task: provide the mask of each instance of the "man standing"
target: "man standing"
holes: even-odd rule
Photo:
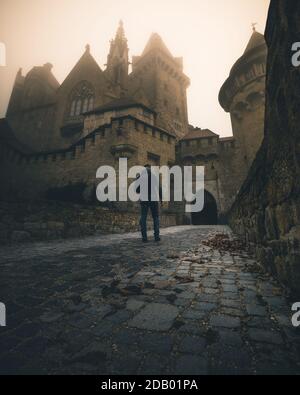
[[[150,165],[145,165],[145,171],[147,172],[148,192],[148,196],[145,198],[141,197],[140,203],[141,207],[141,213],[140,224],[142,237],[142,241],[145,243],[148,242],[147,231],[147,217],[149,209],[150,209],[153,220],[154,232],[154,237],[156,242],[160,242],[160,231],[159,208],[159,201],[162,202],[162,193],[161,189],[159,185],[159,180],[151,171]]]

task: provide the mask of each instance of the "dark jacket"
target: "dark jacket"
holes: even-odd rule
[[[148,198],[147,202],[152,202],[152,195],[151,197],[152,185],[156,194],[157,193],[159,196],[159,200],[162,201],[162,189],[160,185],[159,179],[152,173],[150,168],[146,167],[145,170],[148,174]],[[136,191],[138,192],[136,193],[140,193],[140,187],[138,187]],[[139,176],[136,178],[138,179],[141,177]],[[157,202],[157,200],[154,200],[154,202]],[[143,200],[140,201],[143,202]]]

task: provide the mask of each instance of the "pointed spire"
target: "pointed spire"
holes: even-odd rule
[[[127,40],[125,34],[123,21],[121,19],[116,33],[115,39],[111,40],[110,43],[110,52],[109,56],[115,56],[117,53],[120,57],[121,56],[123,55],[124,51],[128,50],[127,44]]]
[[[127,86],[128,72],[128,67],[129,63],[128,50],[127,40],[125,35],[123,21],[121,20],[118,27],[116,34],[115,39],[111,40],[110,45],[110,49],[107,60],[107,70],[109,75],[112,82],[121,87],[125,89],[126,84]]]
[[[262,45],[266,45],[265,39],[264,35],[260,33],[253,27],[254,30],[248,43],[244,53],[245,54],[251,50]]]
[[[85,47],[85,51],[86,53],[90,53],[90,46],[88,43]]]
[[[123,21],[121,20],[120,19],[115,39],[117,40],[126,41],[127,41],[125,36],[124,25]]]

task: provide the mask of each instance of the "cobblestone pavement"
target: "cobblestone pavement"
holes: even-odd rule
[[[137,234],[91,237],[86,239],[34,244],[2,248],[0,254],[0,300],[7,305],[7,327],[0,327],[0,373],[43,374],[212,374],[298,374],[300,370],[300,330],[293,329],[291,322],[291,303],[286,301],[282,290],[274,280],[254,270],[255,262],[245,253],[223,253],[201,243],[210,235],[217,232],[231,233],[228,227],[177,227],[163,230],[163,239],[161,243],[142,244]]]

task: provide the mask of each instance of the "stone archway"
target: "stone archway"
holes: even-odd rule
[[[205,190],[204,193],[204,209],[200,212],[196,213],[192,213],[191,218],[193,226],[194,225],[214,225],[218,224],[218,210],[216,201],[212,194],[211,194]]]

